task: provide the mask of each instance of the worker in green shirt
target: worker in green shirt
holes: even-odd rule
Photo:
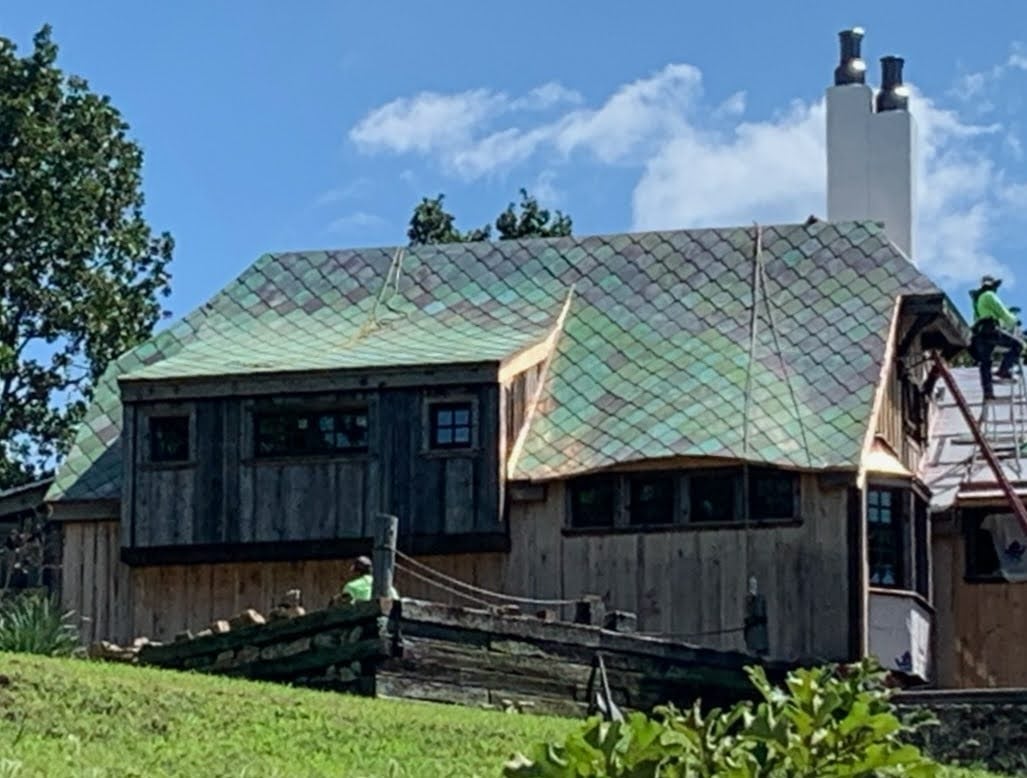
[[[360,556],[353,562],[352,569],[355,577],[346,583],[342,590],[342,602],[349,604],[363,601],[367,601],[371,599],[373,587],[372,564],[371,560],[365,556]],[[399,595],[395,587],[391,587],[389,596],[393,599],[398,599]]]
[[[996,348],[1004,348],[1006,351],[995,377],[1002,381],[1012,380],[1012,369],[1019,361],[1022,351],[1021,341],[1011,331],[1019,325],[1017,317],[1006,308],[997,295],[997,291],[1002,281],[991,276],[983,276],[979,289],[972,292],[974,320],[970,353],[978,363],[984,399],[993,399],[992,355]]]

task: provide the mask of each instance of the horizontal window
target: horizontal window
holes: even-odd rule
[[[261,457],[320,455],[366,451],[368,447],[368,415],[366,409],[301,412],[259,413],[255,420],[255,455]]]
[[[570,528],[614,528],[626,531],[633,527],[702,526],[797,520],[800,514],[800,479],[795,472],[771,468],[728,468],[630,473],[605,473],[572,480],[570,484],[571,504]]]
[[[149,416],[149,423],[150,461],[156,463],[167,463],[184,462],[190,460],[190,417],[185,414],[175,416]]]

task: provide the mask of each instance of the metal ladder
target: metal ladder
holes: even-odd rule
[[[925,385],[929,396],[939,377],[943,380],[972,433],[976,448],[970,461],[975,461],[979,453],[990,468],[1013,513],[1023,529],[1027,533],[1027,509],[1009,479],[985,432],[972,411],[941,354],[937,351],[932,353],[933,365]],[[1011,428],[1006,437],[1018,438],[1015,430],[1019,430],[1019,438],[1009,443],[1016,446],[1017,468],[1022,454],[1024,424],[1022,418],[1017,422],[1017,415],[1023,413],[1024,384],[1022,366],[1017,365],[1018,374],[1008,395],[1011,412],[1009,417]],[[997,415],[990,414],[989,407],[992,403],[999,404],[997,392],[996,400],[985,401],[982,413],[982,423],[986,415],[993,425],[1001,424]],[[1013,399],[1014,395],[1021,398],[1019,408]],[[1009,384],[996,384],[996,388],[1004,386]]]
[[[1016,364],[1012,382],[995,382],[994,387],[994,399],[983,400],[979,424],[986,439],[1000,458],[1011,465],[1017,476],[1022,478],[1024,471],[1024,447],[1027,443],[1027,385],[1022,364]],[[983,458],[980,446],[975,446],[971,457],[969,475],[975,473]]]

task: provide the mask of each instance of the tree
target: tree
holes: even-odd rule
[[[505,240],[534,237],[555,237],[571,235],[572,219],[556,210],[555,217],[549,210],[541,208],[535,198],[531,196],[522,187],[521,192],[520,214],[518,215],[512,202],[494,221],[500,240]],[[411,245],[434,244],[490,240],[491,235],[491,224],[463,233],[454,226],[454,217],[443,208],[444,195],[440,194],[435,198],[425,198],[415,207],[407,233]]]
[[[169,234],[153,235],[142,214],[141,148],[127,137],[128,126],[107,97],[92,93],[85,79],[65,74],[55,65],[58,51],[48,24],[35,35],[33,53],[19,59],[14,42],[0,37],[0,488],[40,477],[69,446],[76,423],[82,418],[93,385],[114,358],[147,337],[163,313],[158,297],[170,294],[168,268],[174,244]]]
[[[528,194],[523,187],[520,192],[522,198],[520,217],[515,213],[514,204],[510,203],[507,208],[497,219],[495,223],[501,239],[514,239],[534,237],[557,237],[570,236],[572,231],[572,219],[556,210],[555,219],[550,223],[551,215],[549,210],[541,209],[536,199]]]

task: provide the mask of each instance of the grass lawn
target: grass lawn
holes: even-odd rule
[[[243,681],[133,667],[0,653],[0,778],[47,776],[242,776],[290,776],[458,778],[499,775],[504,759],[536,740],[561,737],[578,723],[572,720],[507,714],[434,704],[367,699]],[[980,773],[951,772],[952,777],[984,776]]]

